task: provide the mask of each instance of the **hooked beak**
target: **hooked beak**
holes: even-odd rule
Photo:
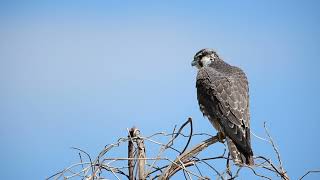
[[[195,60],[193,60],[191,63],[192,66],[195,66],[199,63]]]

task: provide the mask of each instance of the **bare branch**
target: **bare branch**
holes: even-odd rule
[[[320,173],[320,170],[311,170],[307,172],[300,178],[298,179],[301,180],[307,176],[308,175],[312,173]]]
[[[177,172],[177,169],[179,169],[179,164],[187,162],[190,158],[197,156],[199,152],[200,152],[209,146],[217,142],[218,142],[219,138],[218,136],[214,136],[214,137],[208,139],[197,145],[190,150],[182,154],[174,161],[176,163],[171,164],[165,171],[161,176],[159,179],[168,179]]]
[[[264,125],[265,131],[274,150],[277,156],[278,162],[279,162],[279,166],[281,171],[281,177],[286,180],[289,180],[290,179],[286,173],[286,171],[284,170],[280,155],[279,151],[274,142],[266,126],[266,122],[264,122]]]
[[[214,173],[217,179],[235,179],[240,178],[240,173],[242,169],[247,168],[253,173],[252,176],[265,179],[270,179],[275,175],[284,180],[290,180],[283,166],[280,155],[279,150],[271,136],[265,124],[264,126],[267,139],[254,135],[254,136],[263,141],[269,142],[274,151],[277,160],[277,164],[271,161],[274,157],[271,158],[260,155],[254,157],[256,165],[248,166],[244,165],[240,166],[233,163],[229,156],[225,143],[223,148],[218,147],[214,150],[221,150],[221,154],[210,157],[202,157],[198,154],[219,141],[219,135],[214,136],[204,133],[194,133],[192,118],[187,118],[189,119],[178,128],[174,127],[173,131],[169,133],[163,132],[157,132],[149,136],[142,136],[140,131],[136,128],[127,129],[128,133],[127,137],[119,138],[115,143],[105,146],[96,158],[92,159],[88,153],[78,148],[72,148],[79,151],[80,163],[76,163],[49,177],[48,179],[68,179],[79,178],[88,180],[101,179],[119,179],[124,177],[130,180],[143,179],[158,179],[163,180],[171,178],[180,171],[182,171],[186,179],[208,179],[208,173]],[[204,139],[198,144],[190,148],[190,144],[195,135]],[[121,153],[120,148],[127,148],[127,154],[123,155],[112,156],[110,150],[116,150],[116,153]],[[158,149],[158,152],[147,158],[146,151],[147,148],[154,149]],[[312,173],[319,173],[320,170],[313,170],[305,173],[300,179],[302,179]],[[225,169],[220,169],[221,163],[225,163]],[[188,134],[184,134],[189,126]],[[84,157],[88,157],[88,163]],[[150,142],[150,144],[145,144],[145,142]]]

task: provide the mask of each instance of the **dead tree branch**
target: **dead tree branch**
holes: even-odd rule
[[[72,148],[78,151],[80,162],[74,164],[51,176],[46,179],[68,179],[79,178],[87,180],[102,179],[119,179],[123,178],[131,180],[157,179],[164,180],[169,179],[174,176],[177,176],[179,171],[183,172],[185,179],[190,179],[194,178],[201,179],[209,179],[210,176],[216,179],[227,180],[236,179],[240,176],[241,170],[247,168],[254,174],[251,175],[264,179],[272,179],[276,176],[283,180],[289,180],[289,177],[283,166],[281,159],[279,150],[270,134],[265,123],[264,127],[267,138],[261,138],[255,135],[257,138],[270,143],[274,151],[277,164],[271,161],[271,158],[267,158],[263,156],[255,156],[255,165],[251,166],[239,166],[235,165],[228,155],[226,145],[221,151],[221,155],[210,157],[200,157],[199,153],[204,151],[210,146],[219,142],[219,135],[213,136],[203,133],[194,133],[192,118],[187,118],[189,119],[178,128],[175,127],[171,133],[157,132],[149,136],[142,136],[141,132],[136,128],[128,129],[128,137],[119,138],[115,143],[105,146],[96,158],[92,159],[88,152],[78,148]],[[203,139],[201,143],[195,145],[190,148],[191,141],[196,135]],[[320,170],[313,170],[305,173],[300,180],[312,173],[319,173]],[[216,166],[224,161],[226,165],[223,171]],[[154,150],[148,152],[148,158],[146,154],[146,148]],[[187,127],[190,127],[188,133],[184,134]],[[115,155],[113,155],[111,150],[116,150]],[[185,142],[182,146],[180,142]],[[127,148],[120,148],[126,146],[127,144]]]
[[[312,173],[320,173],[320,170],[309,170],[311,171],[307,171],[301,178],[298,179],[301,180],[307,176],[308,175]]]
[[[129,175],[129,180],[133,180],[135,179],[134,176],[134,144],[132,138],[134,136],[133,131],[134,133],[134,128],[132,128],[129,132],[128,139],[129,137],[128,146],[128,156],[129,160],[128,158]]]
[[[190,166],[196,164],[195,161],[191,160],[190,159],[197,156],[200,152],[209,146],[219,141],[218,135],[208,139],[197,145],[190,150],[184,153],[177,157],[177,159],[169,166],[167,168],[164,172],[160,177],[159,179],[168,179],[172,176],[177,172],[182,169],[180,165]]]

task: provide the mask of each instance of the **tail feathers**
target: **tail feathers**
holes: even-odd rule
[[[251,154],[244,154],[240,152],[232,140],[228,137],[226,137],[228,148],[232,158],[235,164],[240,166],[244,164],[249,165],[249,166],[254,165],[253,155]]]

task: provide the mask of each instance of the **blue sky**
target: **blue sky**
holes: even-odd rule
[[[306,170],[320,168],[318,153],[320,146],[318,129],[320,125],[318,114],[320,97],[318,93],[320,89],[319,74],[320,44],[319,1],[273,1],[242,1],[237,2],[215,1],[164,1],[158,2],[141,1],[137,2],[97,1],[0,1],[0,8],[0,142],[1,174],[3,179],[42,179],[75,162],[78,154],[69,147],[80,147],[95,156],[106,144],[114,142],[118,137],[126,136],[126,129],[134,125],[140,128],[143,134],[149,135],[157,131],[171,131],[175,124],[181,124],[190,116],[194,118],[195,131],[201,132],[216,133],[199,111],[196,98],[195,83],[196,71],[190,66],[193,56],[199,49],[207,47],[216,49],[221,57],[231,64],[239,66],[247,73],[250,85],[252,132],[263,136],[263,122],[267,121],[270,130],[279,147],[288,174],[294,179],[302,175]],[[253,147],[256,154],[269,155],[273,153],[272,149],[259,140],[253,137]],[[319,175],[311,175],[309,179],[319,178]]]

